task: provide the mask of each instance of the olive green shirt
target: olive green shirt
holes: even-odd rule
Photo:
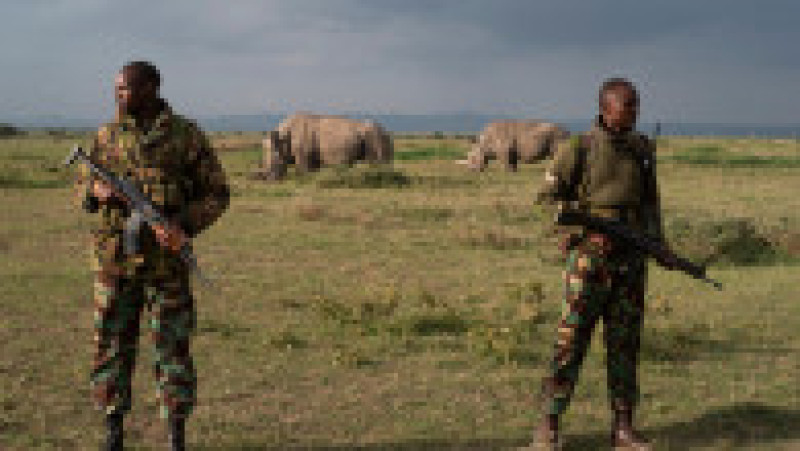
[[[545,181],[536,198],[540,204],[562,208],[583,208],[600,215],[619,219],[657,239],[663,239],[659,193],[656,179],[654,142],[642,134],[634,131],[616,134],[605,129],[597,119],[589,131],[582,136],[576,136],[559,144],[545,176]]]
[[[189,237],[194,237],[217,220],[229,205],[230,192],[223,169],[208,140],[195,123],[176,114],[164,102],[162,111],[151,125],[146,129],[129,117],[123,117],[100,127],[89,152],[89,158],[117,175],[133,182],[154,204],[163,215],[180,226]],[[123,225],[128,213],[126,206],[121,201],[97,205],[97,209],[92,229],[94,240],[94,262],[98,270],[108,263],[138,266],[142,264],[167,272],[180,269],[179,258],[172,252],[161,247],[156,241],[153,233],[146,225],[140,232],[140,254],[133,256],[123,256],[121,250]],[[84,171],[78,181],[78,196],[92,204],[88,173],[83,167]]]

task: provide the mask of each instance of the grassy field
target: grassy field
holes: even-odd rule
[[[470,173],[452,161],[466,154],[466,140],[398,138],[395,171],[328,170],[311,177],[292,177],[284,183],[265,183],[248,178],[258,160],[258,134],[213,135],[234,191],[230,211],[196,243],[201,264],[218,281],[216,290],[197,290],[199,326],[193,346],[199,376],[199,404],[187,430],[190,449],[508,449],[528,443],[536,419],[535,397],[552,345],[559,306],[559,260],[546,219],[531,203],[543,175],[541,166],[526,166],[510,175],[494,164],[483,174]],[[676,248],[695,258],[711,258],[710,275],[726,284],[722,292],[679,274],[651,268],[642,362],[640,425],[661,449],[800,449],[800,195],[800,144],[790,140],[672,138],[660,140],[660,178],[667,228]],[[0,350],[0,449],[93,449],[102,437],[101,418],[90,403],[87,378],[92,352],[91,276],[88,269],[87,216],[78,209],[69,185],[71,173],[57,167],[77,138],[38,137],[0,140]],[[564,426],[567,449],[605,449],[609,422],[603,351],[597,334]],[[127,421],[128,442],[139,449],[157,449],[165,432],[157,416],[148,335],[144,335],[134,387],[134,408]]]

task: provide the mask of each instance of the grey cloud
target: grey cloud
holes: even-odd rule
[[[800,94],[795,86],[800,67],[794,43],[800,42],[800,32],[793,22],[800,8],[789,1],[753,2],[740,0],[672,1],[389,0],[193,1],[142,1],[65,0],[60,2],[6,1],[0,24],[0,40],[17,44],[0,47],[0,57],[6,64],[0,74],[0,84],[15,87],[0,92],[0,114],[19,111],[44,112],[54,109],[70,114],[92,115],[110,107],[110,78],[123,62],[139,57],[155,61],[164,73],[166,95],[192,114],[253,113],[269,108],[362,109],[416,112],[468,109],[517,112],[558,117],[590,116],[597,84],[605,75],[628,75],[641,84],[650,114],[693,120],[797,120]]]

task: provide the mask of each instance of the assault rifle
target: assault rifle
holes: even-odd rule
[[[75,146],[64,162],[65,167],[77,161],[84,164],[93,176],[97,176],[112,187],[115,191],[123,196],[131,212],[125,223],[123,234],[123,247],[126,255],[135,254],[138,250],[138,244],[139,232],[142,225],[167,227],[168,221],[155,207],[150,199],[143,193],[130,181],[117,176],[107,169],[92,162],[80,146]],[[201,273],[190,243],[186,242],[178,252],[179,256],[195,274],[200,281],[206,286],[210,286],[210,281]]]
[[[706,267],[694,263],[674,253],[665,246],[661,241],[653,239],[635,230],[618,220],[594,216],[574,209],[557,213],[556,224],[566,226],[582,226],[588,230],[598,232],[628,245],[647,256],[653,257],[659,264],[669,269],[675,269],[685,273],[695,278],[711,284],[718,289],[722,289],[722,284],[706,276]],[[672,260],[676,263],[674,267],[666,265],[668,260]]]

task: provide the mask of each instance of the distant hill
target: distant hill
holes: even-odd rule
[[[425,114],[385,114],[351,113],[345,115],[355,118],[368,118],[380,123],[393,132],[416,132],[431,133],[436,131],[455,133],[474,133],[480,131],[485,124],[493,120],[514,118],[519,116],[497,114],[465,113]],[[800,136],[800,124],[732,124],[680,123],[662,122],[661,127],[661,134],[671,136],[736,136],[781,137],[795,138]],[[274,129],[281,120],[285,117],[287,113],[266,113],[262,114],[203,116],[196,118],[201,126],[207,131],[264,131]],[[0,121],[25,129],[48,128],[61,128],[81,130],[95,129],[102,119],[70,118],[54,115],[13,118],[0,117]],[[573,132],[585,131],[590,125],[591,120],[565,120],[551,119]],[[656,126],[651,123],[641,123],[638,128],[643,132],[651,134]]]
[[[471,113],[433,114],[379,114],[355,113],[345,115],[355,118],[368,118],[380,123],[393,132],[429,132],[474,133],[479,132],[487,123],[493,120],[519,118],[518,116]],[[743,136],[766,137],[784,137],[793,138],[800,137],[800,124],[722,124],[700,123],[680,123],[662,122],[659,134],[669,136]],[[236,115],[201,118],[200,122],[207,130],[226,131],[257,131],[274,129],[286,114],[265,114],[263,115]],[[577,120],[546,119],[560,124],[572,132],[579,132],[587,130],[591,123],[591,119]],[[644,133],[652,134],[656,127],[655,123],[640,123],[638,129]]]
[[[505,115],[489,115],[466,113],[438,114],[384,114],[352,113],[344,115],[357,119],[371,119],[381,124],[389,130],[395,132],[463,132],[470,133],[479,131],[488,122],[493,120],[512,117]],[[205,129],[221,131],[251,131],[270,130],[276,127],[287,114],[266,114],[262,115],[235,115],[200,118],[199,121]]]
[[[9,117],[4,117],[0,116],[0,122],[8,123],[23,129],[38,129],[51,128],[81,130],[89,130],[97,127],[98,122],[87,118],[70,118],[65,116],[55,115],[37,115],[35,116]]]

